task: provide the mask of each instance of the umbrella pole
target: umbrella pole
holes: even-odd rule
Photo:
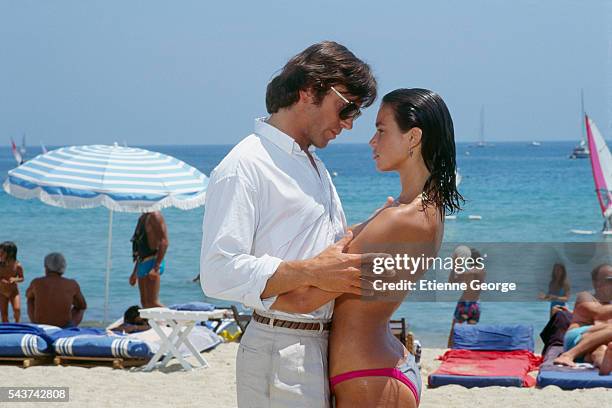
[[[110,275],[110,271],[112,266],[112,262],[111,258],[112,254],[112,237],[113,215],[113,210],[109,210],[109,224],[108,237],[107,260],[107,264],[105,280],[105,289],[104,312],[104,323],[108,322],[108,311],[109,293]]]

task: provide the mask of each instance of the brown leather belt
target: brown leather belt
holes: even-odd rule
[[[265,317],[253,312],[252,317],[256,322],[267,325],[270,325],[274,327],[280,327],[299,330],[304,330],[327,331],[331,329],[331,322],[324,323],[320,322],[314,322],[310,323],[302,322],[289,321],[280,319],[272,318]]]

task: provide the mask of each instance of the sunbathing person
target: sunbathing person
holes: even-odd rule
[[[453,319],[448,340],[448,348],[452,347],[452,336],[455,324],[459,323],[478,324],[480,317],[480,305],[479,301],[480,293],[480,289],[473,289],[470,283],[475,281],[484,282],[486,274],[485,268],[474,266],[475,259],[482,258],[480,253],[475,249],[462,245],[456,248],[453,252],[453,256],[455,268],[449,275],[449,282],[454,283],[465,283],[468,285],[466,290],[462,294],[457,304],[453,315]],[[465,262],[471,259],[469,268],[465,267]],[[461,258],[461,262],[457,261]]]
[[[576,361],[580,362],[583,360],[598,367],[600,375],[608,375],[612,370],[612,266],[607,264],[601,264],[592,271],[592,281],[595,291],[593,295],[588,292],[578,292],[572,321],[564,337],[564,352],[553,363],[574,366]]]
[[[23,268],[16,258],[17,254],[17,247],[13,242],[7,241],[0,244],[0,311],[2,322],[9,322],[8,313],[9,302],[13,310],[14,318],[16,323],[20,322],[20,318],[21,314],[19,289],[17,284],[23,282],[24,278],[24,273]]]
[[[33,279],[26,292],[28,308],[28,315],[32,323],[45,324],[63,327],[74,327],[79,325],[83,318],[87,306],[79,285],[75,280],[64,278],[63,275],[66,269],[66,261],[61,253],[49,253],[44,260],[45,276]]]
[[[123,323],[116,327],[113,327],[111,330],[115,332],[128,334],[138,332],[149,330],[151,328],[149,324],[147,319],[140,317],[139,311],[140,307],[136,305],[130,307],[126,310],[124,314]]]
[[[376,133],[370,142],[377,170],[399,172],[402,191],[394,203],[378,212],[368,220],[354,229],[355,238],[349,244],[348,251],[352,253],[383,252],[393,256],[406,254],[411,257],[436,257],[442,240],[444,227],[444,213],[458,211],[461,198],[455,186],[455,146],[452,120],[444,101],[434,92],[422,89],[399,89],[384,96],[376,121]],[[395,406],[410,407],[418,406],[422,381],[414,358],[389,330],[389,319],[405,298],[407,291],[398,291],[362,298],[358,295],[333,293],[310,287],[279,295],[272,308],[304,313],[336,298],[329,348],[330,387],[335,395],[337,407]],[[406,274],[400,271],[392,278],[392,284],[404,279],[416,281],[426,272],[422,268]],[[304,306],[299,310],[290,310],[296,303]]]

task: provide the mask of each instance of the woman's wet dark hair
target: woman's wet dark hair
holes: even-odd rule
[[[309,47],[289,60],[279,74],[271,80],[267,87],[266,98],[266,107],[269,114],[276,113],[279,109],[288,107],[299,101],[299,90],[314,89],[316,103],[320,103],[325,95],[329,92],[331,86],[344,85],[350,95],[355,96],[363,108],[370,106],[376,98],[376,81],[368,64],[364,63],[345,47],[335,42],[329,41],[323,41]]]
[[[0,244],[0,250],[4,252],[10,260],[16,260],[17,254],[18,249],[15,243],[11,241],[5,241]]]
[[[456,189],[456,153],[453,123],[449,110],[440,96],[434,92],[426,89],[412,88],[414,89],[397,89],[384,96],[381,104],[393,107],[395,120],[402,132],[406,132],[415,127],[420,128],[422,132],[421,145],[421,153],[425,164],[430,173],[430,175],[425,184],[423,202],[425,206],[434,205],[439,208],[441,215],[453,214],[461,209],[461,205],[464,201],[462,195]]]

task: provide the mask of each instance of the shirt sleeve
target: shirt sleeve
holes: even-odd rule
[[[275,298],[270,298],[263,301],[260,297],[268,280],[275,272],[282,260],[268,255],[257,257],[253,255],[253,244],[258,222],[258,211],[257,192],[243,176],[236,174],[215,180],[211,179],[208,187],[203,225],[203,233],[200,264],[200,281],[204,292],[207,296],[241,303],[248,307],[267,311],[274,302]]]

